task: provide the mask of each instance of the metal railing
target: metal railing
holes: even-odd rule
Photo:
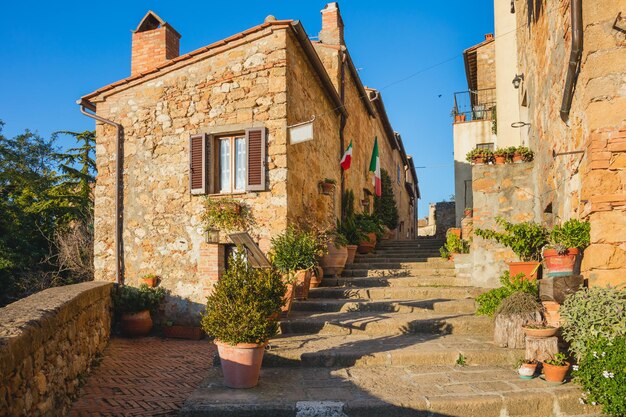
[[[455,122],[459,122],[481,120],[491,120],[495,117],[496,95],[496,91],[494,87],[489,89],[473,90],[454,93],[454,106],[452,112]]]

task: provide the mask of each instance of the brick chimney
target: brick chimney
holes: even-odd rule
[[[340,45],[344,45],[344,25],[340,14],[339,7],[337,2],[327,3],[325,8],[321,11],[322,17],[322,28],[319,34],[319,39],[323,44]]]
[[[141,21],[136,30],[133,31],[132,40],[131,75],[135,75],[142,72],[149,70],[169,60],[179,56],[179,42],[181,35],[173,28],[159,17],[156,13],[149,11]]]

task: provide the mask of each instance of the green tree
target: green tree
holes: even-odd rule
[[[399,216],[397,206],[392,186],[392,181],[387,171],[383,169],[381,172],[381,178],[382,188],[381,197],[374,196],[374,215],[386,226],[391,230],[398,228]]]

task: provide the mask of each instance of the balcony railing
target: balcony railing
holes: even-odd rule
[[[454,105],[452,113],[456,122],[483,120],[491,120],[495,117],[496,95],[496,91],[494,87],[489,89],[485,89],[460,92],[454,93]]]

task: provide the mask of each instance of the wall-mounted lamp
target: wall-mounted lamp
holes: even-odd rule
[[[521,74],[516,74],[516,75],[512,81],[512,83],[515,89],[517,89],[520,87],[521,83],[524,79],[524,75],[523,73]]]

